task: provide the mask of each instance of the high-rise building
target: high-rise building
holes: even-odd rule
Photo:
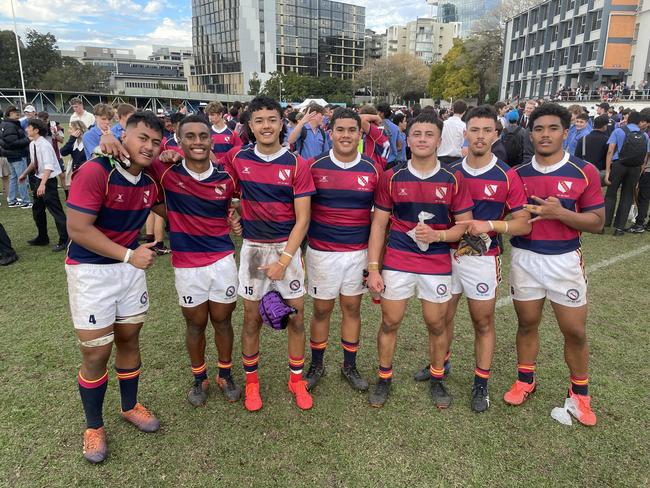
[[[365,29],[365,63],[368,63],[369,61],[379,59],[386,56],[387,38],[387,34],[383,33],[379,34],[370,29]]]
[[[446,0],[438,6],[438,18],[445,22],[460,22],[460,35],[463,37],[470,35],[475,24],[480,21],[489,17],[490,13],[500,6],[502,0]]]
[[[555,95],[562,87],[573,88],[585,85],[594,90],[604,83],[625,81],[632,66],[632,53],[635,35],[640,39],[641,31],[635,34],[635,26],[640,26],[642,12],[638,12],[637,0],[549,0],[526,11],[508,20],[506,27],[500,98],[518,96],[523,98]],[[645,54],[645,77],[648,71],[647,64],[648,34],[644,31],[645,47],[637,44]],[[642,81],[638,78],[631,81]]]
[[[429,64],[442,61],[443,56],[453,47],[453,39],[460,37],[460,23],[443,23],[434,18],[422,17],[403,25],[396,25],[388,27],[386,34],[386,56],[398,54],[410,54],[419,58]]]
[[[247,92],[250,79],[255,72],[263,82],[275,71],[285,73],[290,71],[311,76],[331,76],[350,79],[354,72],[363,66],[364,52],[365,7],[327,0],[192,0],[193,25],[192,29],[196,79],[196,83],[203,91],[230,94]]]
[[[637,88],[642,81],[650,81],[650,0],[641,0],[636,18],[636,22],[634,30],[632,57],[630,63],[630,68],[628,74],[628,85],[634,83]]]

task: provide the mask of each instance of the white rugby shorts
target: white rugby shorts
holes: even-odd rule
[[[107,327],[125,318],[142,314],[148,312],[149,304],[145,272],[127,263],[117,263],[100,265],[90,264],[65,265],[67,277],[70,308],[75,329],[93,330]]]
[[[327,300],[336,299],[339,295],[350,296],[360,295],[368,291],[363,285],[363,272],[367,265],[367,250],[363,250],[340,252],[329,252],[316,250],[308,247],[305,258],[308,284],[307,291],[312,298]]]
[[[302,264],[300,247],[296,252],[286,269],[283,280],[272,282],[266,275],[266,271],[258,268],[278,261],[286,246],[286,242],[272,243],[261,243],[244,240],[242,246],[240,255],[239,282],[238,294],[245,299],[258,302],[269,290],[274,289],[278,291],[284,299],[293,299],[302,297],[305,293],[304,282],[304,271]]]
[[[541,299],[547,297],[551,302],[570,307],[579,307],[587,304],[587,283],[582,255],[580,250],[557,255],[547,255],[513,247],[510,269],[510,275],[511,295],[514,300],[527,301]]]
[[[217,303],[232,303],[237,301],[238,272],[233,253],[207,266],[187,268],[174,268],[176,289],[179,297],[179,306],[190,308],[204,303],[208,300]]]
[[[451,276],[447,275],[429,275],[412,273],[390,270],[383,270],[382,275],[385,287],[381,297],[391,300],[401,300],[410,298],[415,295],[417,289],[417,298],[433,303],[443,303],[451,300]]]
[[[452,278],[451,293],[455,295],[464,293],[467,298],[474,300],[482,300],[487,301],[495,298],[497,289],[501,279],[501,275],[500,271],[501,265],[499,256],[460,256],[458,259],[454,258],[454,251],[452,251]]]

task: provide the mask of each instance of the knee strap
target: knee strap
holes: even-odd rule
[[[118,324],[138,324],[144,322],[144,320],[147,314],[146,312],[140,314],[132,316],[126,317],[116,317],[115,323]]]
[[[100,347],[112,343],[114,340],[114,332],[110,332],[105,335],[98,338],[93,339],[85,341],[78,340],[78,345],[84,347],[94,348],[95,347]]]

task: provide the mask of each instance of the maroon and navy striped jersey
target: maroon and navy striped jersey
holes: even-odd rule
[[[229,234],[228,213],[235,186],[234,181],[221,165],[212,162],[209,170],[195,178],[182,161],[172,165],[155,162],[150,169],[163,191],[170,231],[170,246],[172,250],[172,266],[179,268],[204,267],[234,253],[234,246]]]
[[[309,161],[316,192],[311,201],[311,220],[308,232],[309,246],[316,250],[334,252],[353,251],[367,249],[371,222],[371,213],[375,190],[379,182],[380,172],[373,161],[364,155],[358,155],[356,162],[344,163],[337,162],[332,150]]]
[[[220,131],[216,130],[214,126],[211,127],[212,150],[218,161],[221,162],[226,153],[235,147],[242,146],[242,142],[237,134],[226,126]]]
[[[432,213],[434,217],[424,222],[433,229],[444,230],[451,228],[454,224],[454,216],[471,211],[473,207],[473,203],[462,175],[458,172],[451,172],[439,163],[433,173],[423,178],[417,177],[409,162],[392,168],[381,176],[375,200],[375,207],[391,213],[390,231],[383,263],[383,269],[429,275],[451,275],[450,245],[446,242],[430,243],[427,251],[420,250],[416,242],[406,233],[418,225],[420,212]]]
[[[163,138],[161,145],[161,152],[168,150],[172,150],[177,152],[184,158],[184,153],[177,138],[175,134],[172,134],[172,136],[168,138],[167,137]]]
[[[67,207],[77,211],[96,216],[94,226],[112,241],[133,250],[138,247],[138,235],[149,214],[151,207],[160,202],[161,194],[154,180],[143,171],[137,178],[120,167],[113,166],[107,157],[97,157],[86,162],[74,173],[67,202]],[[95,253],[72,241],[68,248],[66,264],[110,264],[122,262]]]
[[[295,224],[295,217],[294,199],[315,195],[315,189],[308,164],[305,160],[284,148],[274,155],[266,156],[256,151],[256,146],[252,145],[239,148],[234,148],[225,155],[224,162],[226,169],[233,177],[241,195],[241,213],[244,239],[260,242],[282,242],[287,240]]]
[[[514,168],[522,181],[529,203],[538,204],[530,197],[534,196],[544,199],[552,196],[558,198],[563,207],[574,212],[586,212],[604,207],[604,199],[601,191],[599,171],[592,164],[565,153],[564,159],[552,166],[540,166],[535,159],[528,163]],[[543,254],[562,254],[580,249],[580,232],[557,220],[549,220],[533,221],[531,233],[525,236],[516,236],[511,239],[511,244],[515,247]]]
[[[472,212],[474,219],[485,221],[490,220],[502,220],[508,213],[522,210],[527,200],[521,180],[515,171],[505,163],[493,156],[492,161],[486,166],[477,170],[470,167],[465,159],[450,166],[450,171],[459,171],[463,176],[463,182],[467,186],[474,205]],[[493,256],[501,254],[497,233],[489,232],[492,242],[486,255]]]

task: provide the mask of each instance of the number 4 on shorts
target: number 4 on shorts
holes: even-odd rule
[[[89,318],[89,323],[94,324],[96,324],[96,320],[94,315],[90,315]]]

